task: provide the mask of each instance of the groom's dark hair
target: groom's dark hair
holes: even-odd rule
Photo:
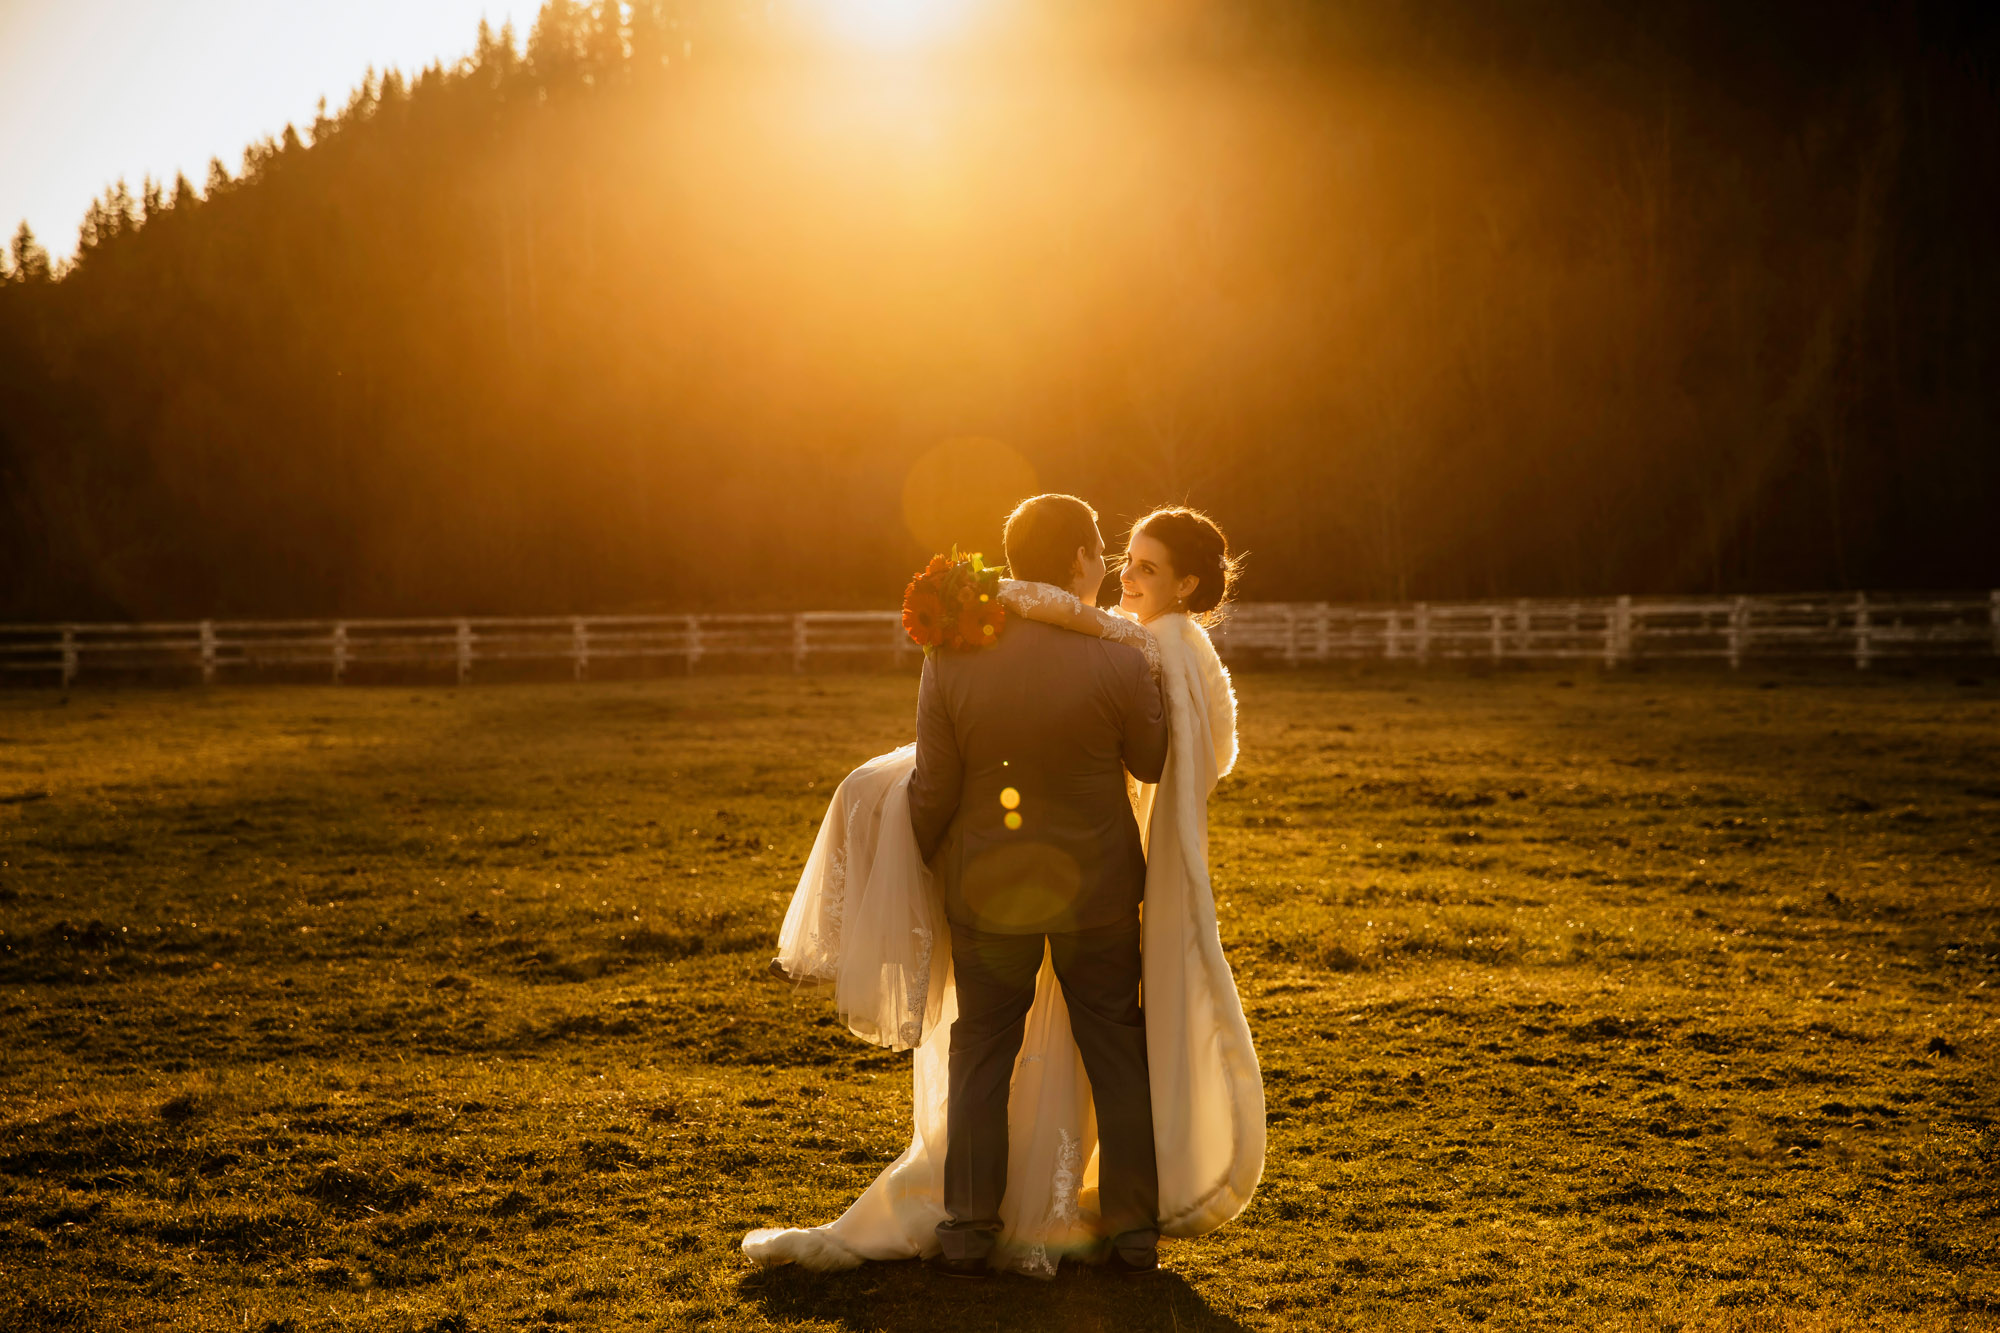
[[[1096,512],[1085,502],[1067,494],[1043,494],[1022,501],[1006,520],[1003,538],[1009,575],[1013,578],[1068,587],[1080,548],[1087,550],[1099,540]]]

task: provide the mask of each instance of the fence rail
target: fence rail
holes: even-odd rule
[[[1319,604],[1248,604],[1236,610],[1218,635],[1225,658],[1258,657],[1291,663],[1365,659],[1389,660],[1596,661],[1613,667],[1641,661],[1718,659],[1735,668],[1750,660],[1844,658],[1863,670],[1884,659],[1944,659],[2000,656],[2000,589],[1985,593],[1919,594],[1840,594],[1662,598],[1520,599],[1514,601],[1362,607]]]
[[[1864,670],[1883,660],[2000,658],[2000,589],[1985,593],[1808,595],[1550,600],[1357,606],[1320,603],[1251,603],[1234,606],[1213,635],[1225,660],[1291,665],[1362,660],[1424,664],[1434,661],[1595,661],[1611,668],[1639,661],[1715,660],[1736,668],[1748,661],[1840,659]],[[679,662],[690,674],[709,662],[783,667],[797,672],[835,661],[908,666],[918,658],[895,612],[809,612],[795,614],[233,621],[0,625],[0,678],[70,685],[85,675],[192,674],[207,682],[243,672],[322,673],[336,683],[374,667],[435,670],[466,684],[480,663],[564,664],[580,680],[598,663]]]

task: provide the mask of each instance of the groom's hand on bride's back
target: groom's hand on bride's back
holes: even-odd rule
[[[1157,784],[1162,776],[1168,748],[1169,730],[1160,688],[1153,679],[1144,657],[1135,649],[1128,649],[1117,656],[1125,668],[1127,701],[1122,749],[1125,766],[1133,777],[1144,783]]]

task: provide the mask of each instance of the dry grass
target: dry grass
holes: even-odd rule
[[[831,1277],[748,1270],[734,1245],[749,1226],[830,1218],[899,1147],[906,1064],[846,1038],[822,1009],[761,976],[780,912],[831,785],[855,761],[907,738],[913,693],[907,678],[737,679],[420,691],[279,689],[0,698],[0,1329],[1006,1328],[1798,1328],[1990,1326],[2000,1305],[1994,987],[2000,950],[2000,701],[1993,687],[1945,680],[1507,675],[1242,677],[1245,760],[1213,811],[1220,909],[1266,1068],[1272,1139],[1266,1181],[1248,1214],[1212,1237],[1167,1247],[1168,1277],[1137,1289],[1090,1272],[962,1290],[905,1263]]]

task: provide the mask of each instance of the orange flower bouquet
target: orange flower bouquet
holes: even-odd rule
[[[950,556],[934,556],[925,569],[913,578],[905,590],[901,622],[913,641],[930,654],[940,647],[970,649],[990,646],[996,642],[1007,617],[998,596],[1003,569],[986,565],[981,554],[961,555],[955,548]]]

